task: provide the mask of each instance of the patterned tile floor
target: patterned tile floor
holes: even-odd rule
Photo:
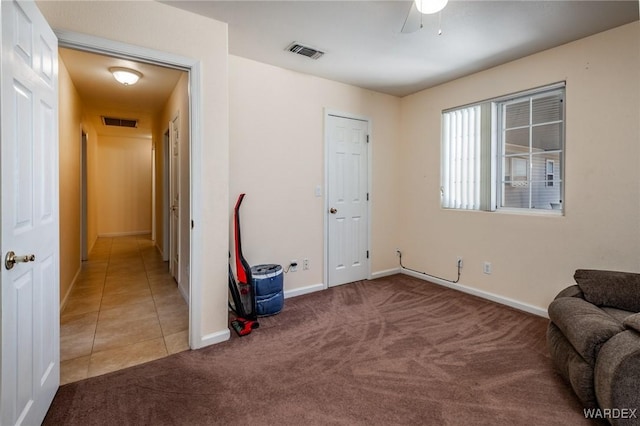
[[[79,277],[61,313],[61,385],[114,371],[163,357],[188,349],[188,307],[168,269],[148,235],[131,237],[99,238],[89,256],[89,260],[84,262]]]

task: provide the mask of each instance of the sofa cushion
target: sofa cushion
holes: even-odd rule
[[[640,333],[640,313],[639,313],[628,316],[623,323],[624,327],[628,329],[632,329]]]
[[[575,271],[574,278],[576,282],[584,294],[584,299],[598,306],[608,306],[634,312],[640,312],[640,274],[614,271],[592,270],[579,269]]]
[[[622,324],[629,316],[636,315],[632,312],[615,308],[608,307],[604,306],[606,307],[601,307],[601,309],[618,321]]]
[[[548,312],[551,320],[562,332],[565,337],[579,354],[589,365],[594,366],[597,355],[602,345],[614,335],[624,330],[622,324],[596,306],[582,299],[570,297],[555,299],[549,306]]]

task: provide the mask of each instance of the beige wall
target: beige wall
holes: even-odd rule
[[[572,283],[573,271],[578,268],[598,268],[633,271],[640,271],[640,170],[640,78],[640,26],[637,22],[457,80],[402,99],[402,143],[400,153],[402,163],[400,187],[402,208],[399,217],[404,265],[454,279],[456,256],[464,256],[464,268],[460,284],[544,309],[559,290]],[[440,120],[441,110],[564,80],[566,80],[566,156],[565,217],[558,217],[444,210],[440,208]],[[493,273],[487,276],[481,272],[484,260],[492,263]]]
[[[180,150],[180,172],[181,176],[180,183],[181,210],[180,214],[181,222],[181,254],[180,287],[183,295],[189,296],[188,273],[190,260],[189,245],[190,223],[189,204],[189,142],[190,138],[189,129],[189,98],[188,93],[189,75],[185,72],[179,80],[158,117],[154,132],[154,141],[156,153],[156,218],[156,244],[162,252],[162,245],[164,232],[163,227],[163,183],[164,133],[169,129],[169,122],[178,116],[180,124],[179,132]]]
[[[80,267],[81,258],[80,249],[81,237],[79,228],[81,208],[80,179],[82,112],[82,104],[64,63],[60,58],[59,63],[59,149],[60,235],[60,293],[61,301],[65,299]]]
[[[193,59],[198,62],[202,72],[199,83],[200,87],[202,121],[197,123],[203,141],[198,157],[205,163],[194,178],[203,189],[200,193],[201,204],[198,208],[194,232],[201,236],[195,242],[198,248],[197,253],[192,252],[192,265],[191,276],[196,278],[202,289],[196,300],[192,299],[192,310],[195,306],[199,321],[192,332],[192,344],[196,347],[222,339],[229,334],[228,327],[227,300],[228,296],[227,277],[229,173],[228,148],[228,125],[227,25],[223,23],[187,12],[154,1],[121,2],[110,1],[39,1],[38,6],[53,29],[76,32],[169,53]],[[193,256],[200,256],[203,260],[194,268]]]
[[[151,233],[151,139],[138,137],[120,137],[99,135],[98,140],[98,146],[95,194],[90,193],[89,198],[96,197],[98,205],[98,236],[115,236]]]
[[[286,267],[292,259],[310,259],[310,270],[304,271],[301,267],[285,276],[285,291],[323,284],[323,236],[324,198],[314,196],[316,185],[324,186],[324,108],[368,117],[372,124],[372,174],[371,219],[372,235],[371,248],[373,273],[397,266],[392,248],[398,241],[398,146],[400,130],[400,99],[347,85],[287,70],[230,55],[230,186],[229,217],[231,217],[238,195],[243,192],[247,194],[241,209],[243,253],[250,264],[275,263]]]
[[[59,57],[59,138],[60,142],[59,161],[60,211],[60,292],[61,302],[64,302],[69,293],[81,266],[81,206],[82,202],[81,187],[81,167],[82,131],[87,134],[87,181],[88,189],[87,210],[87,242],[89,251],[97,239],[97,197],[95,187],[97,180],[95,175],[97,167],[97,134],[90,121],[84,117],[82,102],[63,61]]]

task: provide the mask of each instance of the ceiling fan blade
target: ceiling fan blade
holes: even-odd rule
[[[417,31],[422,28],[422,14],[418,10],[414,1],[411,1],[411,5],[400,33],[412,33]]]

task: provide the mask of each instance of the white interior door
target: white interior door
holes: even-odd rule
[[[170,181],[170,258],[169,256],[170,270],[172,275],[178,284],[180,283],[180,255],[180,179],[180,156],[179,133],[179,117],[176,117],[170,124],[170,168],[169,166]]]
[[[328,274],[328,285],[333,286],[365,279],[368,275],[368,153],[367,143],[368,122],[356,119],[327,115],[328,158],[327,171],[328,231],[327,240]]]
[[[2,216],[1,239],[2,250],[1,297],[1,380],[0,424],[5,425],[23,424],[32,425],[41,424],[59,385],[59,300],[58,161],[57,39],[33,2],[1,1],[0,5],[2,50],[1,115],[1,137],[0,141],[1,175],[0,199]],[[9,252],[15,252],[17,262],[7,264],[4,260]]]

